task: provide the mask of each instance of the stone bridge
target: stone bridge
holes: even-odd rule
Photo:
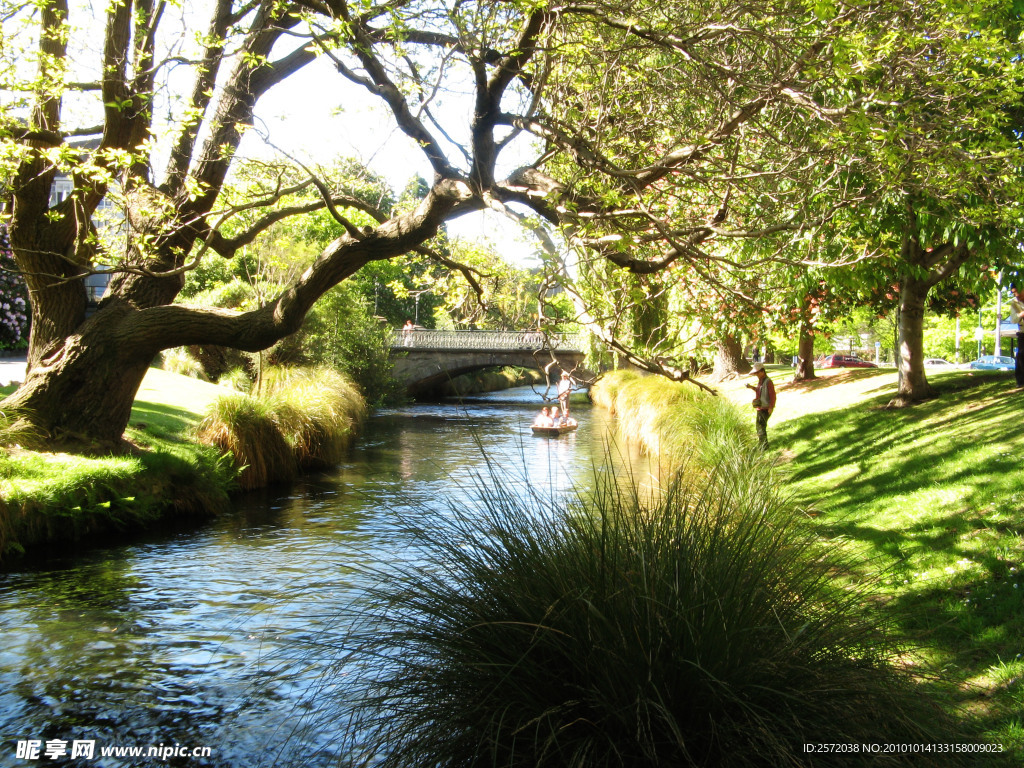
[[[571,370],[582,363],[585,355],[583,335],[551,334],[535,331],[442,331],[418,330],[398,330],[391,348],[395,359],[393,376],[404,384],[410,397],[428,392],[451,378],[481,369],[506,366],[514,366],[547,370],[550,382],[563,370]]]

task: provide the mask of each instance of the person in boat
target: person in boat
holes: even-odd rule
[[[553,426],[553,421],[549,412],[549,408],[545,405],[536,417],[533,423],[533,426],[544,427],[549,427]]]
[[[551,426],[558,427],[563,425],[563,418],[560,413],[558,406],[553,406],[550,411],[551,419]]]

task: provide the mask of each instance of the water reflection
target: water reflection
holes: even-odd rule
[[[376,563],[409,556],[398,515],[444,514],[449,504],[473,505],[478,480],[494,472],[508,484],[526,483],[555,494],[586,484],[606,455],[605,414],[584,408],[575,410],[581,429],[556,439],[534,437],[529,428],[538,400],[529,390],[500,394],[457,405],[416,405],[375,415],[350,460],[335,471],[307,479],[284,491],[253,493],[241,500],[235,514],[194,532],[163,535],[0,576],[0,765],[15,765],[15,742],[28,739],[96,740],[95,760],[63,761],[61,765],[116,766],[139,765],[137,760],[99,756],[100,747],[175,745],[212,747],[211,758],[166,761],[170,765],[241,767],[285,763],[307,766],[331,764],[333,735],[295,730],[316,704],[314,693],[331,651],[322,644],[335,633],[338,610],[358,597],[362,571]]]

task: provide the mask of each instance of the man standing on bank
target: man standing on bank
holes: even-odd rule
[[[756,395],[752,402],[752,406],[756,409],[756,429],[761,449],[766,451],[768,447],[767,431],[766,431],[768,420],[774,409],[776,402],[776,396],[774,384],[765,371],[762,363],[753,363],[751,375],[756,375],[758,380],[757,385],[746,384],[746,386],[754,390]]]
[[[1024,388],[1024,289],[1018,288],[1014,282],[1009,285],[1012,298],[1008,305],[1008,315],[1005,319],[1018,324],[1018,329],[1016,341],[1015,364],[1015,372],[1016,384],[1018,388]]]

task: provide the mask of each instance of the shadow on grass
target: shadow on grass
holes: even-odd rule
[[[880,574],[890,603],[905,634],[933,655],[943,677],[928,684],[945,689],[958,705],[976,716],[982,728],[1014,749],[1019,760],[1024,741],[1019,738],[1024,697],[1024,674],[1009,675],[1004,683],[993,682],[990,671],[1009,661],[1021,664],[1024,630],[1024,477],[1019,471],[1024,442],[1020,421],[1024,393],[1012,391],[1012,377],[987,373],[940,376],[933,383],[940,396],[910,408],[886,409],[890,391],[845,410],[814,414],[779,425],[779,444],[789,444],[795,454],[789,477],[799,498],[819,511],[813,522],[824,536],[849,541],[863,553],[863,575]]]
[[[129,426],[144,430],[149,433],[162,437],[170,437],[179,436],[186,433],[196,425],[197,421],[187,412],[173,406],[143,401],[136,401],[133,407]]]
[[[892,370],[883,368],[867,369],[854,369],[850,368],[827,376],[819,376],[811,380],[795,381],[790,380],[784,384],[788,391],[797,393],[815,391],[849,383],[854,380],[889,377],[893,374]]]
[[[940,387],[940,396],[909,408],[885,409],[890,393],[878,396],[855,408],[814,414],[780,425],[780,440],[791,445],[807,444],[810,448],[802,452],[793,477],[796,481],[829,473],[837,468],[858,465],[882,452],[906,452],[900,458],[910,462],[910,472],[906,463],[893,464],[884,471],[872,473],[872,487],[880,482],[886,490],[917,488],[929,481],[948,482],[958,476],[971,479],[978,475],[1012,469],[1012,457],[990,459],[988,464],[961,468],[954,476],[949,474],[949,460],[982,443],[989,444],[1020,439],[1019,415],[1024,395],[1007,391],[1005,382],[980,381],[968,383],[958,382],[948,389]],[[969,403],[951,411],[950,398],[969,388],[975,390]],[[859,495],[855,485],[841,483],[843,492],[856,500]],[[818,490],[826,500],[833,489],[823,487]],[[944,439],[933,439],[940,434]]]
[[[1024,588],[1018,572],[1010,572],[1003,563],[990,559],[981,573],[964,574],[949,584],[913,583],[890,603],[903,631],[919,645],[936,654],[932,665],[942,670],[928,685],[933,695],[942,695],[971,718],[988,737],[1006,750],[1005,761],[993,764],[1020,765],[1024,750],[1020,734],[1024,681],[1020,639],[1024,632]],[[1008,667],[1011,673],[1000,679],[999,670]]]
[[[140,400],[136,400],[133,407],[129,425],[138,428],[143,429],[158,436],[171,438],[184,433],[196,425],[199,420],[179,407]],[[9,395],[18,389],[16,385],[0,386],[0,399]]]

